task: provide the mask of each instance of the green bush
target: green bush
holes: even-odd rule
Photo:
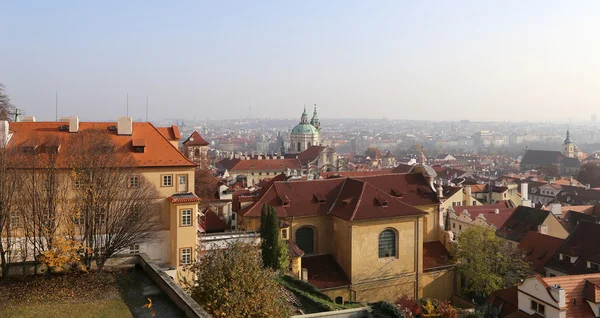
[[[372,309],[372,318],[405,318],[405,316],[398,307],[388,302],[384,301],[380,301],[375,303],[370,303],[369,305]]]

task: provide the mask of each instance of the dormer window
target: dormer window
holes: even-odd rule
[[[375,201],[375,205],[385,207],[389,206],[388,205],[388,201],[385,200],[380,198],[375,198],[374,201]]]
[[[391,189],[391,194],[396,197],[402,197],[402,192],[397,189]]]
[[[133,139],[132,141],[133,151],[136,153],[144,153],[145,147],[146,146],[145,141],[144,139]]]
[[[595,272],[600,272],[600,264],[588,261],[587,263],[587,267]]]
[[[290,205],[290,201],[288,197],[286,196],[288,195],[285,195],[281,197],[280,198],[282,202],[283,207],[289,207]]]
[[[575,259],[575,258],[571,256],[566,254],[560,253],[559,255],[559,259],[564,261],[568,261],[570,263],[574,263]]]
[[[314,194],[315,200],[319,203],[317,204],[322,204],[326,203],[326,198],[323,194],[319,193],[315,193],[317,194]]]

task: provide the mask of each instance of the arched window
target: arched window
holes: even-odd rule
[[[392,257],[396,257],[396,233],[392,230],[388,229],[381,232],[379,236],[379,242],[378,246],[379,254],[379,258]]]
[[[297,144],[297,151],[301,151],[301,144],[299,141]]]
[[[335,303],[338,304],[343,304],[343,297],[339,296],[335,298]]]
[[[200,157],[200,151],[201,150],[197,149],[195,151],[195,157]]]
[[[295,240],[296,245],[306,254],[310,254],[314,252],[314,230],[310,227],[302,227],[296,231]]]

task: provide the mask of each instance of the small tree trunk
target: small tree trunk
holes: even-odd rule
[[[7,281],[8,279],[8,264],[6,260],[6,253],[7,252],[4,251],[0,252],[0,258],[2,270],[2,279],[3,281]]]

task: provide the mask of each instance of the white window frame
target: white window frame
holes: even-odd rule
[[[192,226],[192,209],[183,209],[181,210],[180,211],[180,226]]]
[[[162,175],[161,185],[164,187],[169,187],[173,186],[173,175],[167,174],[169,175]]]
[[[133,244],[135,245],[130,245],[129,248],[129,253],[132,254],[139,254],[140,252],[140,245],[138,244]]]
[[[186,247],[188,248],[181,248],[180,251],[180,264],[182,265],[186,265],[191,264],[192,256],[192,248],[190,247]]]

